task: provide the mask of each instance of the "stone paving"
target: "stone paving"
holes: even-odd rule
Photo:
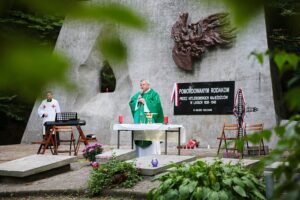
[[[71,164],[71,171],[46,178],[31,182],[25,183],[0,183],[0,197],[13,195],[14,196],[43,195],[50,194],[58,195],[61,194],[78,194],[82,195],[86,194],[88,176],[91,169],[89,162],[83,159],[80,149],[79,160],[76,162]],[[122,197],[129,197],[139,199],[144,199],[149,190],[159,185],[159,181],[152,181],[152,177],[146,177],[134,187],[129,189],[115,189],[108,191],[106,195]],[[12,160],[35,154],[38,147],[38,145],[32,145],[21,144],[15,145],[0,146],[0,163],[6,162]],[[197,149],[184,149],[181,151],[182,155],[195,156],[198,158],[216,156],[216,149],[209,149],[199,148]],[[168,148],[168,154],[173,155],[177,155],[177,148]],[[104,146],[104,152],[111,150],[115,147],[108,146]],[[50,150],[45,153],[50,155]],[[83,148],[82,144],[81,148]]]

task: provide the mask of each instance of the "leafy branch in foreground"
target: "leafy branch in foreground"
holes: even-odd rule
[[[24,34],[21,30],[17,30],[15,34],[11,34],[6,31],[0,32],[0,39],[2,42],[0,48],[0,64],[1,68],[0,79],[0,90],[14,91],[14,93],[31,100],[36,98],[48,85],[58,84],[69,89],[71,84],[67,73],[71,63],[61,52],[52,53],[53,47],[36,45],[35,36]],[[105,25],[108,24],[119,25],[137,30],[144,30],[146,27],[146,22],[137,12],[125,5],[107,2],[74,1],[72,0],[19,0],[8,4],[4,1],[0,1],[0,17],[4,16],[13,7],[12,4],[16,3],[18,7],[22,7],[28,9],[32,13],[38,13],[42,16],[56,15],[61,16],[67,16],[69,20],[83,21],[83,23],[91,23],[99,22]],[[0,30],[5,30],[5,26],[10,25],[22,24],[34,31],[40,32],[41,31],[52,32],[61,22],[56,23],[54,19],[48,17],[43,19],[39,18],[34,15],[27,15],[23,13],[13,12],[11,17],[18,18],[17,21],[1,18]],[[117,34],[109,33],[115,37],[109,37],[100,41],[100,51],[106,60],[120,62],[125,60],[127,55],[125,46]],[[50,26],[43,27],[43,23],[50,23]],[[33,27],[28,24],[34,23]],[[44,37],[42,34],[38,37]],[[76,83],[72,82],[73,86]]]
[[[270,164],[277,161],[283,162],[275,169],[274,173],[276,180],[280,180],[275,189],[274,198],[279,198],[285,193],[285,199],[289,199],[293,200],[300,199],[300,180],[298,175],[300,163],[299,156],[300,158],[300,118],[299,114],[295,114],[288,122],[277,127],[272,130],[266,130],[263,132],[259,132],[248,136],[248,140],[253,143],[257,143],[263,138],[269,140],[271,133],[276,134],[279,139],[277,145],[273,151],[271,151],[270,155],[264,159],[265,164]],[[282,51],[273,53],[271,55],[279,70],[280,74],[287,70],[292,70],[296,72],[300,72],[300,56],[293,53],[289,53]],[[288,89],[285,98],[290,110],[299,113],[300,107],[300,86],[294,82]],[[267,52],[265,53],[257,53],[253,54],[256,58],[271,54]],[[262,64],[264,62],[258,61]]]

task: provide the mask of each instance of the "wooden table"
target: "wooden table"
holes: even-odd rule
[[[118,136],[117,137],[117,147],[119,150],[120,144],[120,134],[121,132],[130,131],[131,133],[131,146],[132,150],[134,146],[134,131],[164,131],[165,133],[165,153],[167,156],[167,150],[168,134],[173,132],[178,133],[178,146],[182,145],[181,144],[181,130],[183,127],[182,125],[170,124],[114,124],[113,129],[113,130],[117,131]],[[178,148],[178,155],[180,155],[180,148]]]
[[[58,126],[74,126],[77,128],[79,135],[77,145],[76,144],[74,155],[77,155],[79,150],[79,143],[82,142],[86,145],[87,145],[89,140],[86,137],[84,133],[81,128],[81,126],[83,126],[87,123],[83,120],[71,120],[69,121],[57,121],[59,122],[53,121],[49,121],[44,123],[45,129],[46,127],[46,132],[43,140],[40,144],[37,154],[44,154],[47,148],[50,146],[50,147],[52,154],[57,155],[57,142],[55,141],[56,139],[55,127]],[[50,145],[53,145],[53,151],[52,149]]]

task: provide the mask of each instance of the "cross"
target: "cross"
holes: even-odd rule
[[[244,97],[243,90],[240,88],[239,87],[237,94],[236,92],[235,100],[234,104],[233,113],[237,120],[238,126],[238,138],[243,138],[244,134],[244,119],[246,112],[254,112],[258,111],[258,108],[256,107],[246,107],[245,99]],[[244,151],[243,153],[244,147],[242,150],[242,159],[243,157]]]

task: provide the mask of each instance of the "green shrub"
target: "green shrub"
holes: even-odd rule
[[[110,159],[107,163],[103,164],[101,164],[99,168],[91,171],[88,183],[89,191],[91,195],[96,195],[101,193],[105,189],[107,189],[115,187],[123,187],[128,188],[133,187],[136,183],[142,179],[139,175],[134,163],[129,163],[122,161],[121,161],[114,159]]]
[[[162,182],[159,187],[151,190],[148,194],[148,199],[153,199],[166,200],[170,199],[174,200],[178,199],[183,200],[187,199],[191,200],[193,199],[224,200],[228,199],[232,200],[237,199],[265,199],[264,194],[265,187],[260,180],[255,177],[251,172],[243,167],[239,163],[238,165],[224,164],[217,160],[213,165],[209,165],[201,161],[198,161],[190,165],[178,165],[175,170],[158,178]]]

